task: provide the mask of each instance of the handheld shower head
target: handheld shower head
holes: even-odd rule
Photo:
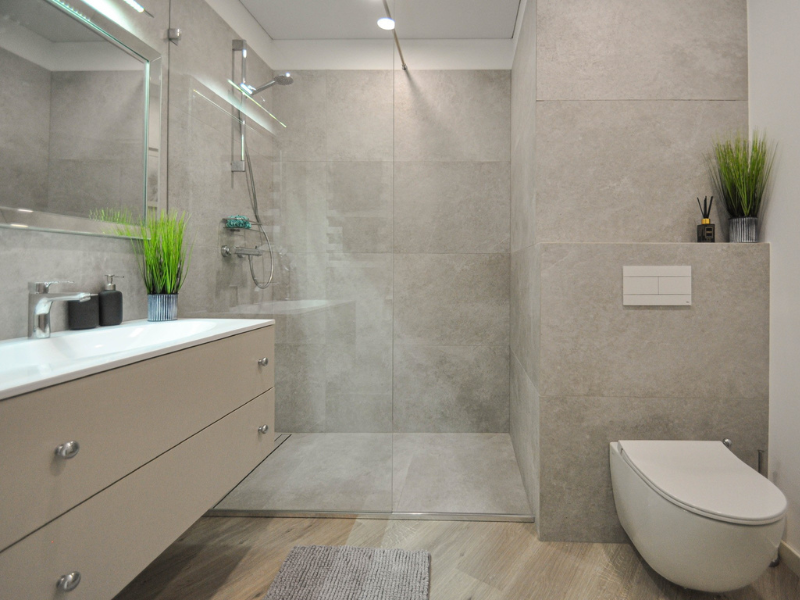
[[[284,74],[275,76],[272,80],[263,85],[257,87],[244,83],[241,84],[240,88],[252,96],[263,91],[276,84],[284,86],[291,85],[293,81],[292,75],[288,72]]]

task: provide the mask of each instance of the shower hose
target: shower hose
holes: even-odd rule
[[[253,175],[252,163],[246,141],[244,146],[246,162],[246,178],[251,204],[256,220],[257,225],[268,246],[270,258],[270,272],[269,279],[265,282],[260,282],[255,273],[252,255],[247,255],[251,277],[257,288],[264,290],[273,282],[274,270],[274,256],[271,242],[264,228],[259,212],[256,187]]]

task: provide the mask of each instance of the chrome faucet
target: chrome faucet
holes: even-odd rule
[[[29,282],[28,311],[28,338],[45,339],[50,337],[51,330],[50,321],[50,310],[54,301],[66,301],[77,300],[83,302],[90,300],[90,293],[49,293],[50,285],[64,283],[73,283],[70,281],[53,281],[49,282]]]

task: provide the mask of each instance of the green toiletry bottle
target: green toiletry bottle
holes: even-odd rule
[[[121,292],[116,289],[116,285],[113,281],[114,277],[123,277],[110,274],[105,275],[107,281],[104,290],[99,293],[99,322],[100,326],[113,326],[118,325],[122,322],[123,314],[123,297]]]

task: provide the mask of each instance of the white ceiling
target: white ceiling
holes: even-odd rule
[[[385,14],[382,0],[240,0],[274,40],[365,39],[391,39],[391,33],[377,28],[376,21]],[[520,0],[389,0],[389,5],[396,22],[397,35],[402,39],[512,39]]]

